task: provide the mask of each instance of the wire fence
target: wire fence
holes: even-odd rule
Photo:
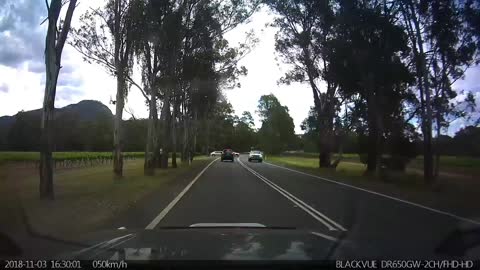
[[[53,155],[54,167],[56,169],[79,168],[113,164],[113,154],[101,152],[97,153],[93,152],[58,152]],[[0,152],[0,160],[4,163],[13,164],[23,168],[39,168],[40,164],[40,157],[38,152]],[[123,161],[126,162],[132,161],[144,157],[144,152],[133,152],[129,153],[123,153]]]

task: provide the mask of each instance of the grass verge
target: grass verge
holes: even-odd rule
[[[23,215],[27,219],[33,230],[42,234],[69,239],[73,236],[93,230],[113,217],[135,206],[138,201],[152,192],[161,188],[170,181],[193,169],[206,165],[211,159],[206,157],[197,157],[191,166],[178,162],[179,167],[175,169],[171,168],[156,171],[154,176],[143,176],[143,160],[130,161],[124,164],[124,178],[118,181],[114,181],[111,166],[101,166],[60,171],[55,174],[55,201],[40,200],[38,196],[38,177],[35,170],[28,170],[18,171],[6,166],[0,167],[0,195],[5,195],[0,198],[0,208],[2,212],[2,216],[0,229],[13,230],[21,228]]]
[[[335,170],[329,169],[323,169],[318,167],[318,157],[312,157],[300,156],[296,157],[292,156],[269,156],[267,161],[280,165],[302,170],[317,175],[345,182],[346,181],[351,183],[372,182],[376,182],[380,181],[372,177],[363,176],[366,169],[364,164],[356,162],[346,161],[339,164]],[[386,182],[390,182],[400,187],[405,188],[425,189],[426,187],[421,177],[415,174],[410,174],[403,173],[399,174],[391,174]]]
[[[473,176],[480,175],[480,158],[461,156],[440,156],[440,172],[458,174],[467,176]],[[294,152],[296,153],[285,153],[280,156],[282,157],[305,158],[309,158],[318,159],[318,153]],[[410,162],[407,167],[411,169],[422,170],[423,168],[423,156],[418,156]],[[360,161],[358,154],[351,153],[347,153],[342,155],[342,160],[348,162],[354,162],[359,163]],[[337,154],[333,154],[333,158],[337,158]]]
[[[422,176],[417,173],[400,173],[395,175],[391,175],[388,182],[371,177],[364,176],[365,167],[362,163],[348,161],[340,163],[336,170],[318,168],[318,159],[313,157],[270,156],[267,161],[279,165],[285,166],[315,175],[369,190],[392,196],[456,214],[462,216],[478,219],[478,214],[480,210],[479,197],[480,199],[480,182],[468,178],[451,176],[439,177],[434,187],[425,184]]]

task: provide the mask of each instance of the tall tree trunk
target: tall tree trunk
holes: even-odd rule
[[[156,119],[156,128],[157,140],[154,145],[154,167],[157,168],[161,168],[161,162],[162,158],[161,151],[162,145],[160,140],[161,136],[161,120]]]
[[[377,148],[379,145],[379,136],[381,136],[379,130],[377,118],[378,110],[374,92],[372,88],[368,88],[367,98],[367,102],[368,110],[367,108],[368,120],[368,138],[367,163],[367,167],[366,174],[375,174],[376,171],[379,165],[379,149]]]
[[[156,93],[150,88],[151,96],[150,94],[149,109],[150,113],[149,114],[148,126],[147,135],[147,139],[145,152],[144,169],[144,175],[153,175],[155,166],[155,151],[156,147],[155,145],[157,140],[156,131],[156,126],[158,114],[157,115],[156,98]]]
[[[64,45],[68,34],[73,13],[76,6],[76,0],[70,0],[66,15],[59,32],[57,28],[57,23],[62,6],[62,1],[58,0],[52,0],[49,6],[47,1],[48,21],[47,33],[45,41],[45,55],[46,77],[45,90],[42,110],[40,148],[40,161],[39,172],[40,176],[39,189],[40,198],[54,200],[53,173],[53,159],[52,154],[53,150],[54,116],[54,105],[56,93],[56,89],[61,62],[61,57]]]
[[[441,134],[441,126],[440,124],[441,120],[441,116],[439,110],[437,110],[436,117],[437,115],[436,123],[437,121],[436,132],[437,136],[436,140],[435,155],[435,163],[434,178],[437,179],[439,175],[440,161],[439,141]]]
[[[330,136],[328,131],[326,131],[322,133],[324,134],[320,134],[319,139],[319,167],[322,168],[330,168],[331,162],[331,143]]]
[[[376,126],[375,148],[376,150],[375,172],[376,177],[380,176],[381,168],[383,164],[382,165],[383,145],[383,133],[384,129],[383,120],[383,112],[380,104],[377,103],[376,107],[377,107],[375,116]],[[377,100],[378,102],[378,97]]]
[[[205,132],[206,136],[206,155],[209,155],[210,153],[210,120],[207,115],[206,124],[206,134]]]
[[[177,105],[178,100],[175,96],[174,101],[174,105],[172,113],[171,128],[172,148],[172,166],[173,168],[177,168],[177,135],[176,133]]]
[[[332,163],[333,129],[333,118],[330,114],[330,104],[325,104],[321,111],[319,113],[320,125],[322,132],[319,132],[320,137],[319,138],[319,168],[332,168]]]
[[[56,54],[54,49],[55,45],[55,33],[50,33],[49,30],[47,37],[45,54],[46,70],[46,81],[42,113],[41,132],[41,143],[40,166],[40,198],[45,199],[54,199],[53,178],[53,162],[52,153],[53,149],[54,105],[56,91],[56,87],[59,71],[59,64],[57,64]]]
[[[182,158],[182,162],[187,162],[188,160],[188,151],[189,147],[188,142],[189,135],[188,120],[187,116],[185,111],[184,110],[183,129],[183,141]]]
[[[197,110],[196,108],[194,112],[193,127],[193,140],[189,157],[189,164],[190,166],[193,161],[193,159],[196,152],[197,142],[197,131],[198,133],[197,127],[198,115]]]
[[[167,97],[164,103],[164,108],[163,131],[163,138],[162,151],[161,164],[161,168],[165,169],[168,168],[168,160],[170,149],[170,145],[171,141],[170,136],[170,125],[171,121],[170,108],[170,101]]]
[[[367,74],[363,74],[363,85],[367,92],[366,97],[367,102],[368,134],[367,167],[366,174],[371,175],[378,175],[379,169],[381,165],[380,163],[381,159],[381,145],[382,129],[381,112],[378,95],[378,91],[375,90],[375,85],[373,79],[373,74],[369,73]]]
[[[416,11],[418,8],[414,2],[410,0],[409,5],[411,13],[411,18],[413,21],[416,42],[418,47],[417,62],[418,71],[420,72],[419,76],[423,89],[422,98],[424,98],[422,121],[422,126],[424,153],[424,179],[428,184],[432,184],[434,180],[433,175],[433,159],[432,136],[432,113],[431,98],[429,78],[429,72],[427,66],[426,56],[424,50],[424,43],[420,23],[417,17]]]
[[[376,148],[377,144],[378,131],[376,127],[375,120],[373,119],[369,122],[368,126],[369,130],[368,135],[368,140],[367,161],[367,168],[366,172],[369,174],[373,174],[377,168],[377,164],[378,158],[377,159],[378,152]]]
[[[114,174],[116,179],[123,177],[123,168],[122,139],[122,118],[124,106],[125,80],[124,80],[122,71],[117,72],[117,73],[117,85],[116,104],[116,112],[114,120],[114,143],[113,164],[113,168]],[[122,70],[121,66],[120,68],[116,70]]]
[[[315,82],[315,68],[308,48],[304,48],[303,51],[308,80],[313,92],[314,100],[314,104],[318,114],[319,120],[319,125],[322,130],[319,135],[319,168],[331,168],[331,156],[332,148],[333,116],[330,112],[330,106],[333,106],[333,98],[334,98],[336,89],[327,81],[327,92],[321,96],[320,91]]]
[[[182,162],[187,162],[189,158],[189,154],[188,154],[190,146],[189,141],[189,133],[188,120],[186,115],[184,115],[183,122],[183,141],[182,158],[183,156]]]

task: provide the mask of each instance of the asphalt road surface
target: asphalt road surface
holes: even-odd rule
[[[431,256],[433,254],[444,256],[440,251],[455,255],[480,258],[480,234],[478,222],[407,202],[391,197],[326,180],[313,176],[267,163],[250,163],[244,155],[232,162],[215,161],[196,178],[164,209],[158,209],[159,214],[146,228],[151,229],[168,226],[186,227],[198,223],[259,223],[269,227],[289,227],[316,232],[335,241],[349,241],[359,247],[364,254],[374,257],[379,254],[393,258],[407,258]]]

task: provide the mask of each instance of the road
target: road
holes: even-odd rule
[[[419,205],[413,205],[405,201],[349,186],[336,183],[267,163],[250,163],[246,161],[247,156],[242,156],[233,163],[215,161],[165,208],[146,228],[152,229],[156,227],[173,226],[187,227],[196,223],[257,223],[274,227],[294,227],[300,230],[315,231],[335,241],[348,241],[354,243],[365,253],[375,257],[381,252],[382,256],[393,258],[402,257],[407,258],[431,256],[447,237],[458,230],[467,231],[474,227],[473,233],[461,235],[462,241],[476,241],[477,249],[468,251],[469,256],[480,256],[478,245],[479,237],[478,225],[471,221]],[[450,243],[449,247],[459,250],[458,241]]]

